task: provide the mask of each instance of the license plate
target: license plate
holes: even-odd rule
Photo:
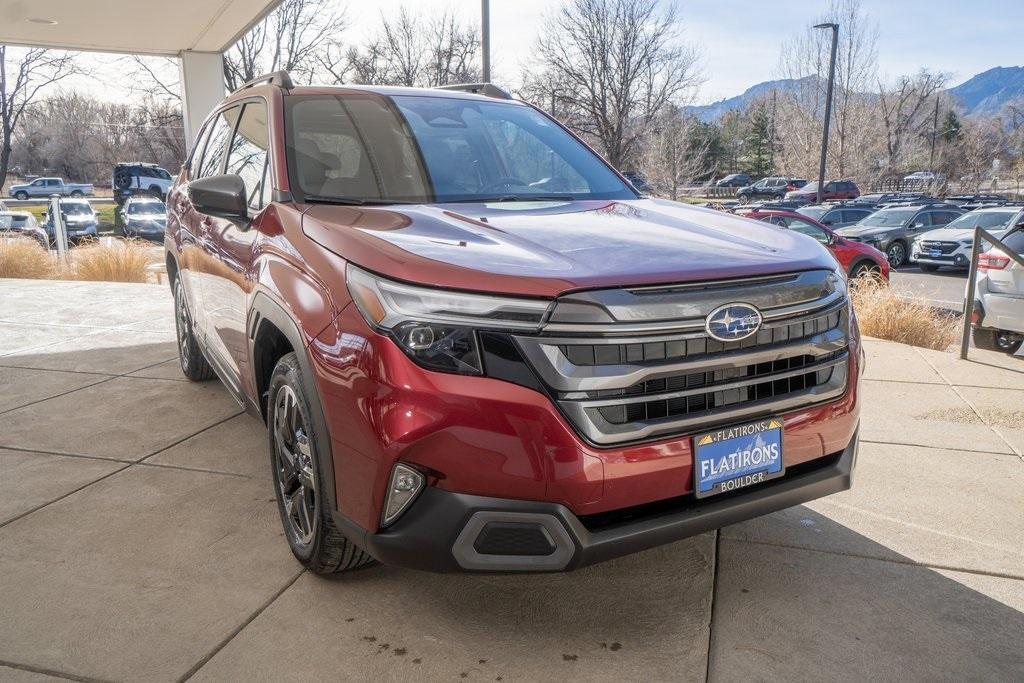
[[[694,463],[695,494],[697,498],[703,498],[761,483],[782,476],[785,470],[782,449],[783,419],[776,417],[696,435],[694,439]]]
[[[932,250],[928,252],[929,257],[934,258],[940,257],[942,255],[940,250]]]

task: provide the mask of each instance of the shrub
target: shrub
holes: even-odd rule
[[[57,263],[43,247],[34,240],[19,238],[2,238],[0,242],[0,278],[48,279],[55,276]]]
[[[877,278],[860,278],[855,282],[851,282],[851,295],[860,329],[864,335],[930,349],[945,350],[957,339],[959,326],[957,317],[950,312],[944,312],[929,306],[925,300],[919,297],[900,296],[885,282]]]
[[[125,282],[134,282],[145,283],[148,279],[147,267],[156,260],[153,255],[152,249],[136,241],[124,240],[108,245],[93,245],[76,248],[69,252],[69,261],[62,276],[66,279],[96,281]]]

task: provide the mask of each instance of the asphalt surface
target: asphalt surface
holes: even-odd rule
[[[890,274],[891,286],[901,294],[909,296],[919,296],[929,300],[932,306],[958,311],[962,311],[967,281],[967,270],[941,269],[934,273],[925,273],[916,266],[904,266]]]

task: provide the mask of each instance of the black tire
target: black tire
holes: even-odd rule
[[[886,256],[892,269],[898,268],[905,264],[907,260],[906,245],[901,241],[897,240],[888,246],[886,252]]]
[[[189,379],[196,382],[206,381],[214,378],[214,371],[204,356],[194,335],[192,319],[188,307],[187,297],[179,275],[175,278],[174,285],[175,313],[178,349],[180,365],[184,375]]]
[[[993,329],[973,327],[972,330],[972,339],[975,347],[983,350],[998,351],[1002,350],[998,343],[998,332]]]
[[[918,265],[920,269],[924,272],[932,273],[938,271],[940,267],[936,265],[930,264],[923,264],[919,263]]]
[[[28,198],[28,194],[24,191],[20,191],[15,193],[14,197],[18,200],[24,201]]]
[[[344,535],[335,525],[328,502],[334,495],[331,484],[323,474],[326,470],[322,461],[331,454],[319,453],[309,401],[306,395],[300,367],[295,353],[288,353],[279,360],[272,373],[268,387],[266,408],[272,475],[279,512],[286,537],[294,556],[305,567],[316,574],[333,574],[356,569],[372,563],[373,558]],[[304,510],[293,518],[293,510]],[[315,499],[311,505],[308,501],[310,494]]]
[[[881,269],[877,264],[865,261],[861,261],[854,265],[849,274],[849,278],[855,280],[859,278],[872,277],[878,277],[881,273]]]
[[[80,198],[84,197],[84,196],[83,192],[79,191],[75,190],[77,191],[74,191],[69,195],[73,198]]]

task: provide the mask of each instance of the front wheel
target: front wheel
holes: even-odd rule
[[[881,269],[878,265],[862,262],[861,262],[852,269],[849,275],[850,279],[856,280],[862,278],[881,278]]]
[[[891,268],[898,268],[906,262],[906,248],[902,242],[897,241],[892,243],[888,248],[886,252],[886,256]]]
[[[333,494],[332,487],[324,475],[323,459],[331,455],[318,452],[315,430],[298,360],[294,352],[282,356],[273,370],[267,395],[267,417],[273,478],[279,511],[287,540],[296,559],[309,570],[321,574],[339,573],[369,564],[374,559],[342,534],[334,523],[328,502]]]
[[[84,197],[84,196],[83,192],[79,191],[74,191],[69,195],[73,198],[80,198]]]
[[[18,200],[23,201],[27,199],[28,198],[28,194],[24,191],[20,191],[15,193],[14,197]]]

